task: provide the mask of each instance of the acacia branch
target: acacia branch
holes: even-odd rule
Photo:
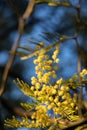
[[[18,47],[23,33],[24,29],[25,22],[30,16],[33,11],[34,7],[34,1],[36,0],[29,0],[28,5],[23,15],[19,20],[18,33],[19,31],[18,39],[17,40],[13,45],[11,50],[13,53],[10,57],[5,68],[2,78],[1,86],[0,91],[0,96],[2,96],[5,90],[6,83],[9,72],[10,69],[14,61],[16,53],[16,51]]]
[[[78,127],[82,125],[87,124],[87,117],[86,119],[84,118],[83,118],[78,121],[71,124],[73,125],[71,125],[66,128],[62,129],[63,130],[73,130]]]
[[[76,27],[76,32],[77,30],[76,34],[76,38],[75,38],[77,50],[78,56],[78,73],[79,79],[79,83],[81,83],[80,75],[81,69],[81,59],[80,48],[79,43],[77,38],[78,38],[79,31],[80,31],[78,27]],[[79,116],[83,117],[81,116],[83,116],[82,113],[81,103],[82,101],[82,87],[83,86],[79,87],[78,101],[78,108],[79,108],[78,112]],[[78,6],[76,7],[77,13],[77,23],[79,26],[80,28],[81,20],[80,12],[81,8],[81,0],[79,0]]]
[[[7,1],[9,5],[13,10],[18,18],[19,16],[20,18],[20,13],[17,7],[18,6],[15,6],[12,0],[7,0]]]
[[[5,108],[11,113],[14,115],[18,116],[25,117],[25,115],[29,117],[31,117],[31,116],[33,113],[33,111],[27,111],[21,108],[22,107],[14,106],[16,105],[12,103],[14,102],[10,100],[10,101],[1,97],[0,100],[0,101]]]

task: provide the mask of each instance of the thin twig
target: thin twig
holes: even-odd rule
[[[66,128],[60,130],[73,130],[79,126],[84,125],[82,124],[87,124],[87,119],[83,118],[78,121],[73,123]]]
[[[10,99],[10,101],[1,97],[0,100],[3,106],[11,113],[17,116],[21,116],[22,117],[26,115],[26,116],[31,117],[31,116],[33,112],[34,111],[27,111],[18,106],[14,106],[16,105],[14,104],[13,103]]]
[[[34,0],[29,0],[28,5],[22,17],[20,18],[19,23],[18,32],[19,30],[19,35],[17,40],[13,45],[11,50],[13,53],[10,57],[5,68],[2,78],[2,81],[0,91],[0,96],[2,96],[5,90],[6,83],[9,71],[14,61],[15,55],[16,55],[16,51],[18,47],[23,33],[25,22],[30,16],[33,10],[34,6]]]
[[[15,13],[17,17],[20,17],[20,13],[17,7],[18,6],[15,6],[12,0],[7,0],[8,3]]]
[[[79,43],[77,38],[78,38],[79,31],[80,31],[78,27],[76,27],[76,32],[77,30],[76,34],[77,32],[76,36],[76,40],[75,38],[76,44],[78,55],[78,69],[79,83],[81,84],[80,74],[81,70],[81,59],[80,48]],[[82,110],[81,106],[82,98],[82,86],[80,87],[79,85],[79,89],[78,100],[78,105],[79,109],[78,112],[79,116],[83,117],[82,116]],[[81,0],[79,0],[79,2],[77,8],[76,7],[77,13],[77,23],[80,27],[81,21],[81,16],[80,12],[81,8]]]
[[[75,42],[76,40],[76,44],[78,55],[78,74],[79,80],[79,84],[81,84],[80,74],[81,70],[81,57],[79,44],[77,38],[76,38]],[[81,108],[82,100],[82,86],[79,86],[78,100],[78,106],[79,110],[78,108],[78,113],[82,118],[82,112]]]

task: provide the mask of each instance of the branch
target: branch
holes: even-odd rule
[[[81,61],[80,48],[78,40],[78,36],[79,32],[80,31],[78,27],[76,27],[76,38],[75,38],[77,50],[78,56],[78,73],[79,79],[79,83],[81,83],[80,75],[81,69]],[[78,109],[79,107],[78,112],[79,116],[82,117],[83,116],[82,113],[81,105],[82,99],[82,87],[83,86],[79,87],[78,101]],[[80,17],[81,13],[80,15],[81,9],[81,0],[79,0],[78,6],[76,7],[77,13],[77,23],[80,27],[81,21],[81,15]]]
[[[13,101],[10,101],[1,97],[0,100],[2,105],[11,113],[17,116],[19,116],[24,117],[25,115],[29,117],[31,117],[31,116],[33,112],[34,111],[26,111],[20,107],[14,105],[16,104],[13,104]]]
[[[68,2],[62,2],[54,0],[35,0],[35,3],[38,4],[46,3],[51,6],[61,6],[70,7],[71,6],[70,2],[66,1]]]
[[[82,119],[77,122],[74,123],[66,128],[62,129],[63,130],[73,130],[77,127],[84,124],[87,124],[87,119],[82,118]]]
[[[2,77],[2,81],[0,91],[0,96],[2,96],[5,90],[6,83],[9,71],[14,61],[17,48],[18,48],[20,42],[24,29],[25,22],[30,16],[33,11],[34,5],[34,1],[36,0],[29,0],[28,5],[23,15],[19,20],[19,24],[18,31],[19,33],[17,41],[14,43],[11,50],[13,53],[10,57],[10,59],[8,61],[6,66]]]
[[[10,77],[14,78],[18,78],[22,80],[24,80],[22,76],[23,75],[21,75],[13,69],[10,69],[9,74]],[[0,66],[0,71],[2,75],[3,72],[5,67],[4,66]]]
[[[18,6],[15,6],[12,0],[7,0],[7,1],[9,5],[13,10],[18,18],[19,16],[20,18],[20,13],[17,7]]]

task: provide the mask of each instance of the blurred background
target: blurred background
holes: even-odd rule
[[[56,41],[58,37],[57,36],[58,33],[62,35],[70,36],[74,36],[76,29],[77,26],[82,28],[78,36],[78,42],[79,42],[82,59],[82,68],[87,68],[87,0],[82,0],[81,5],[80,13],[81,17],[81,25],[77,25],[76,23],[77,13],[76,9],[72,7],[68,7],[60,6],[59,7],[55,6],[49,6],[45,3],[36,5],[34,9],[34,11],[29,19],[27,20],[24,32],[21,40],[20,45],[21,46],[29,47],[30,45],[32,48],[32,42],[28,41],[31,39],[33,41],[39,42],[43,41],[44,42],[46,46],[51,44],[55,42]],[[9,58],[9,52],[13,44],[17,39],[18,33],[17,29],[18,25],[18,18],[15,13],[9,5],[7,0],[0,0],[0,85],[1,83],[2,75],[6,64]],[[11,102],[18,107],[20,102],[27,102],[31,100],[29,97],[23,95],[23,94],[19,89],[14,83],[13,80],[15,80],[17,77],[26,82],[30,85],[30,78],[35,75],[35,73],[33,61],[34,57],[27,60],[23,61],[20,60],[20,56],[16,56],[16,57],[12,66],[10,70],[6,86],[6,90],[2,98],[8,100],[8,102]],[[78,67],[77,69],[78,56],[75,42],[73,39],[65,42],[60,46],[60,51],[59,56],[60,60],[58,74],[58,78],[62,77],[65,79],[69,78],[75,73],[77,73]],[[10,130],[10,128],[4,128],[3,124],[5,119],[8,117],[11,117],[13,113],[11,112],[4,102],[4,100],[2,100],[0,104],[0,130]],[[21,16],[24,12],[27,6],[28,2],[28,0],[12,0],[12,1],[17,8]],[[78,0],[68,0],[72,5],[76,7],[78,4]],[[87,95],[86,97],[87,92],[85,88],[84,93],[84,100],[87,100]]]

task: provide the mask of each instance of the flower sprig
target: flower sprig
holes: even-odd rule
[[[44,51],[41,53],[36,55],[36,57],[33,62],[36,66],[35,68],[36,78],[35,76],[31,77],[31,86],[18,79],[16,84],[18,85],[23,93],[28,96],[31,96],[33,100],[33,104],[27,103],[21,103],[21,106],[27,111],[34,109],[34,111],[30,119],[29,120],[25,114],[25,118],[23,118],[20,121],[14,117],[13,118],[12,120],[7,119],[5,122],[6,127],[7,126],[16,127],[37,128],[49,128],[49,130],[55,125],[58,127],[60,127],[61,121],[62,119],[66,119],[69,121],[75,121],[79,119],[80,118],[78,114],[78,99],[77,90],[79,86],[81,86],[87,82],[87,70],[85,69],[82,70],[82,72],[80,72],[80,77],[81,81],[79,84],[79,78],[77,74],[74,75],[74,76],[67,80],[62,79],[64,78],[57,79],[57,74],[56,70],[58,69],[58,64],[59,60],[58,56],[60,47],[59,45],[56,45],[55,49],[52,55],[51,56],[49,55]],[[48,113],[52,110],[53,112],[53,117],[54,121],[52,123],[52,118],[51,118]],[[51,81],[55,79],[55,83]]]

